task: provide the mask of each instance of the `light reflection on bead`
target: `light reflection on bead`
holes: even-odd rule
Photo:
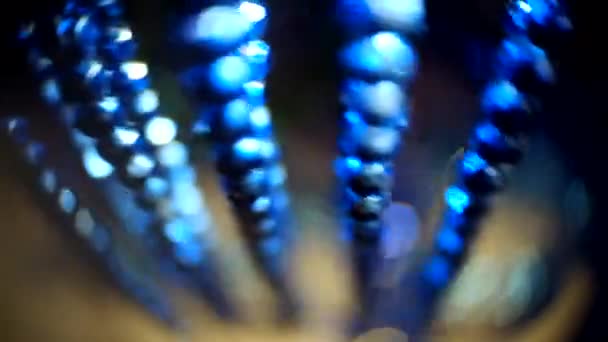
[[[95,147],[87,147],[82,153],[82,159],[85,170],[90,177],[94,179],[103,179],[108,177],[114,172],[114,167],[107,161],[101,157]]]
[[[203,247],[199,243],[193,242],[186,243],[176,244],[173,247],[174,253],[178,260],[185,265],[194,266],[200,264],[203,260]]]
[[[133,178],[140,179],[147,177],[155,168],[156,164],[153,158],[147,155],[138,153],[130,157],[126,165],[126,171],[128,176]]]
[[[150,114],[158,110],[160,103],[156,91],[150,89],[146,89],[136,94],[132,101],[132,105],[133,109],[136,114]]]
[[[456,186],[450,186],[445,192],[445,201],[449,208],[460,214],[464,213],[467,208],[471,205],[471,199],[468,193],[462,189]]]
[[[144,135],[148,142],[155,146],[159,146],[168,144],[176,138],[177,132],[177,124],[172,120],[166,117],[157,116],[152,118],[145,124],[144,129]]]
[[[159,147],[156,151],[156,157],[159,164],[161,166],[168,169],[178,167],[184,166],[188,164],[189,158],[188,148],[182,143],[177,141],[174,141],[170,143]]]
[[[56,191],[57,187],[57,179],[56,175],[54,171],[50,169],[43,169],[40,175],[40,179],[39,182],[41,187],[44,192],[48,194],[52,194]]]
[[[59,193],[58,200],[58,204],[60,209],[66,214],[72,214],[76,210],[77,204],[77,198],[71,190],[66,188],[62,188]]]
[[[76,213],[74,220],[75,227],[78,234],[85,238],[89,238],[94,233],[95,227],[95,222],[89,210],[85,208],[80,208]]]
[[[134,145],[140,137],[140,135],[138,131],[132,128],[127,127],[115,126],[112,132],[112,139],[116,146],[123,147],[128,147]]]
[[[201,44],[211,48],[219,47],[222,48],[233,45],[243,39],[252,27],[252,23],[243,13],[232,7],[226,6],[213,6],[204,10],[186,24],[186,28],[184,34],[184,39],[190,43]]]
[[[459,234],[455,230],[448,228],[442,228],[437,235],[437,243],[439,250],[449,254],[450,255],[457,255],[461,254],[464,250],[464,246],[465,242]]]
[[[119,69],[121,73],[125,75],[129,81],[136,81],[145,79],[148,75],[148,67],[146,63],[134,61],[128,61],[130,62],[125,62],[121,64]]]
[[[379,32],[372,36],[353,42],[344,49],[341,55],[341,59],[344,66],[367,77],[397,79],[408,79],[415,73],[416,63],[416,56],[410,44],[393,32]]]
[[[238,8],[239,12],[245,16],[251,23],[256,23],[261,21],[265,19],[267,15],[267,12],[265,7],[255,2],[251,1],[244,1],[240,3]]]
[[[450,279],[453,272],[453,267],[447,259],[441,256],[434,256],[431,260],[426,266],[423,275],[429,284],[437,288],[440,288],[446,285]]]
[[[380,122],[397,122],[400,117],[402,117],[404,108],[404,98],[403,89],[396,83],[389,81],[381,81],[373,84],[362,81],[350,80],[346,82],[344,97],[343,101],[348,107],[370,114],[372,120]]]
[[[219,59],[210,66],[210,81],[215,90],[223,94],[226,93],[235,93],[242,89],[244,84],[249,81],[251,69],[249,65],[242,57],[234,56],[227,56]]]

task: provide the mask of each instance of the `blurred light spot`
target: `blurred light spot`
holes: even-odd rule
[[[158,146],[167,144],[174,140],[177,134],[177,124],[172,120],[168,118],[159,116],[151,119],[147,122],[144,128],[145,135],[148,141],[152,144]]]
[[[158,95],[155,90],[147,89],[137,94],[133,101],[133,106],[134,110],[138,113],[151,113],[157,110],[160,104],[159,100]]]
[[[494,107],[504,110],[510,109],[520,103],[521,99],[520,93],[515,86],[511,83],[507,81],[503,81],[492,85],[488,87],[483,95],[482,103],[485,108],[490,109]]]
[[[64,213],[69,214],[73,213],[75,210],[77,205],[77,201],[76,197],[72,191],[66,188],[61,188],[58,198],[58,204],[60,208]]]
[[[207,44],[205,47],[218,48],[223,48],[230,47],[234,44],[239,43],[247,34],[251,30],[252,24],[245,15],[238,11],[238,8],[231,6],[210,6],[194,17],[189,19],[186,25],[183,37],[188,41],[195,44]]]
[[[145,177],[150,174],[150,172],[155,168],[155,163],[153,159],[149,156],[144,154],[138,153],[131,157],[127,166],[126,170],[129,176],[137,178],[141,178]]]
[[[267,15],[267,11],[265,7],[259,4],[254,3],[249,1],[243,1],[239,6],[239,12],[243,14],[251,23],[256,23],[265,19]]]
[[[126,127],[119,127],[114,128],[112,134],[119,146],[130,146],[134,144],[141,135],[134,129]]]
[[[253,40],[248,42],[239,49],[241,53],[250,61],[257,64],[266,63],[270,52],[270,47],[267,43],[262,40]]]
[[[186,243],[182,243],[174,245],[174,252],[177,258],[183,263],[187,265],[195,265],[201,262],[203,258],[203,250],[202,246],[198,243],[194,242],[190,242]]]
[[[455,186],[452,186],[447,189],[445,193],[445,198],[446,202],[451,209],[458,213],[463,213],[466,208],[470,205],[470,198],[468,194],[460,188]]]
[[[501,134],[499,130],[495,126],[488,123],[485,123],[478,126],[476,131],[477,135],[477,136],[481,141],[488,142],[495,142],[500,139]]]
[[[117,29],[118,33],[116,37],[116,42],[124,42],[129,41],[133,39],[133,35],[132,31],[128,28],[124,27]]]
[[[49,79],[42,82],[41,89],[41,94],[44,100],[49,103],[54,105],[59,103],[61,100],[61,92],[60,87],[55,79]]]
[[[101,179],[109,177],[113,172],[114,168],[111,164],[101,157],[95,147],[88,147],[82,152],[82,157],[84,168],[87,173],[91,178],[96,179]]]
[[[43,169],[40,176],[40,184],[42,188],[47,194],[51,194],[56,190],[57,184],[57,179],[55,174],[53,170],[47,169]]]
[[[103,97],[98,103],[98,106],[105,112],[112,113],[116,112],[118,110],[120,106],[120,101],[118,97],[109,96],[105,96],[107,97]]]
[[[25,150],[25,158],[27,162],[31,165],[36,165],[43,161],[42,160],[42,159],[44,155],[44,151],[45,151],[44,147],[41,143],[35,142],[31,142],[26,145]]]
[[[200,193],[197,188],[193,183],[182,183],[174,184],[174,187],[172,197],[173,204],[175,209],[180,215],[184,215],[189,216],[198,214],[203,206],[202,198]]]
[[[464,246],[464,242],[462,238],[455,230],[448,228],[443,228],[438,234],[437,239],[437,243],[442,250],[446,251],[451,254],[459,254],[463,252]]]
[[[467,151],[463,157],[462,161],[462,165],[463,169],[466,173],[474,173],[485,168],[487,166],[487,162],[478,154],[474,152]]]
[[[148,74],[148,67],[146,63],[140,62],[130,61],[132,62],[125,62],[120,65],[121,72],[125,74],[129,80],[140,80],[145,78]]]
[[[386,32],[381,32],[377,33],[371,37],[371,42],[374,48],[380,51],[390,51],[399,48],[404,44],[402,40],[399,35],[393,32],[388,32],[384,31]]]
[[[248,63],[242,57],[234,56],[226,56],[219,59],[211,65],[210,76],[211,82],[216,89],[223,92],[231,92],[239,90],[249,79],[250,75],[250,68]]]
[[[260,98],[264,96],[265,89],[265,85],[264,82],[260,81],[249,81],[251,82],[246,82],[243,86],[245,92],[248,97],[253,98]]]
[[[183,143],[176,141],[170,143],[162,146],[157,149],[156,154],[157,159],[160,165],[167,168],[171,168],[184,165],[188,163],[189,156],[187,147]]]
[[[93,234],[95,227],[95,222],[89,210],[82,208],[77,211],[75,218],[75,227],[77,232],[83,237],[88,238]]]
[[[169,184],[163,178],[155,177],[148,177],[144,183],[144,192],[143,194],[146,199],[153,201],[162,197],[166,195],[169,191]]]
[[[268,211],[270,208],[272,203],[270,198],[266,196],[262,196],[260,197],[254,201],[251,208],[253,212],[258,213],[262,213]]]
[[[434,256],[430,261],[425,267],[424,274],[427,280],[434,286],[438,287],[442,287],[446,285],[450,279],[451,273],[451,266],[448,260],[440,256]]]
[[[391,25],[403,30],[415,31],[419,30],[424,23],[425,11],[425,5],[423,0],[365,0],[365,2],[369,7],[372,14],[379,21],[386,25]]]
[[[169,240],[177,244],[185,244],[191,242],[193,237],[191,228],[187,221],[182,219],[176,219],[165,224],[163,228],[164,233]]]
[[[532,12],[532,7],[525,1],[519,0],[521,1],[517,1],[517,5],[526,13],[528,13]]]
[[[271,117],[269,112],[267,108],[262,106],[263,107],[258,107],[253,109],[250,114],[250,119],[253,126],[259,129],[268,128],[271,124]]]

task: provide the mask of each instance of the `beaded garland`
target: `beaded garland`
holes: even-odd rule
[[[341,100],[344,110],[342,131],[339,140],[340,158],[336,161],[338,175],[344,195],[343,207],[348,231],[358,237],[377,239],[382,231],[382,213],[390,203],[394,169],[392,159],[399,148],[401,131],[407,127],[408,109],[404,90],[414,77],[416,71],[417,57],[412,44],[402,34],[420,32],[424,19],[424,4],[419,0],[410,0],[397,2],[354,0],[340,0],[338,4],[338,17],[346,42],[339,52],[339,60],[344,72]]]
[[[202,4],[195,4],[185,1],[180,8],[177,27],[173,41],[182,50],[186,51],[188,56],[180,60],[178,72],[180,84],[192,102],[200,111],[194,127],[204,127],[203,132],[210,138],[215,158],[216,167],[220,175],[223,188],[233,208],[253,255],[274,286],[284,289],[284,280],[287,269],[287,245],[290,239],[289,200],[285,187],[286,173],[281,160],[281,153],[273,135],[271,115],[265,104],[265,79],[269,69],[271,47],[262,38],[268,16],[267,9],[261,1],[207,1]]]
[[[75,132],[93,139],[99,151],[96,161],[107,161],[117,172],[122,183],[134,191],[138,205],[143,213],[148,213],[144,226],[130,226],[128,231],[143,240],[171,271],[175,271],[204,292],[208,292],[210,276],[215,273],[212,252],[212,223],[196,184],[195,171],[189,163],[187,147],[177,140],[178,129],[174,121],[158,114],[159,100],[155,91],[150,88],[147,64],[135,60],[136,46],[131,30],[121,19],[122,12],[116,2],[76,2],[68,3],[55,24],[57,40],[61,49],[60,73],[55,72],[56,65],[29,39],[31,59],[36,74],[42,81],[43,98],[49,103],[63,110],[61,119]],[[217,288],[212,295],[218,298],[226,298]],[[50,93],[48,83],[53,85]]]
[[[62,222],[66,223],[75,235],[81,239],[88,250],[99,260],[101,264],[111,275],[121,289],[137,301],[151,313],[171,326],[177,325],[177,318],[173,308],[162,291],[151,283],[144,283],[145,279],[140,279],[132,269],[122,261],[120,256],[123,252],[115,246],[115,239],[113,231],[95,211],[81,203],[77,194],[58,174],[50,164],[46,148],[44,144],[33,139],[28,129],[28,121],[20,117],[13,117],[2,121],[3,135],[7,136],[12,144],[21,152],[19,156],[36,180],[37,193],[50,203]]]
[[[545,48],[551,39],[551,35],[570,28],[570,24],[558,2],[553,0],[513,0],[508,3],[508,14],[505,27],[506,35],[497,50],[494,74],[481,96],[481,109],[485,118],[475,127],[468,147],[458,165],[457,181],[444,192],[446,211],[444,221],[436,237],[434,252],[422,275],[431,288],[444,288],[453,277],[462,261],[477,227],[479,218],[488,210],[488,202],[492,196],[505,187],[507,178],[507,166],[517,164],[521,159],[524,152],[526,134],[530,128],[532,114],[537,109],[539,90],[555,81],[554,71]]]
[[[196,281],[213,272],[209,233],[212,225],[195,182],[195,173],[188,160],[188,148],[177,140],[178,130],[176,122],[159,114],[159,96],[150,86],[147,65],[135,59],[137,47],[131,30],[124,22],[118,1],[82,1],[70,1],[53,27],[63,57],[56,61],[44,54],[47,47],[36,43],[31,32],[25,34],[31,45],[30,63],[41,84],[41,96],[58,110],[88,163],[90,176],[108,177],[115,170],[123,183],[135,191],[139,206],[149,211],[154,219],[137,233],[152,236],[154,246],[163,245],[161,254]],[[223,186],[253,252],[273,284],[283,286],[286,269],[285,253],[290,214],[280,150],[273,135],[271,118],[264,99],[265,79],[269,69],[270,47],[262,38],[268,14],[265,5],[257,1],[184,2],[172,43],[190,52],[179,61],[179,82],[200,112],[194,127],[210,137]],[[417,56],[411,43],[405,36],[422,30],[425,10],[421,0],[394,1],[338,0],[339,22],[346,39],[338,54],[344,74],[341,102],[344,109],[336,171],[344,197],[342,204],[346,228],[359,240],[377,240],[383,230],[382,214],[390,203],[394,171],[393,160],[401,142],[400,133],[407,128],[407,101],[404,91],[416,74]],[[507,166],[517,164],[522,157],[533,111],[538,110],[539,89],[555,81],[555,72],[550,62],[552,31],[570,29],[570,23],[556,0],[512,0],[507,7],[506,35],[498,48],[492,76],[480,99],[484,120],[477,124],[458,168],[457,181],[445,190],[446,217],[435,239],[433,252],[421,275],[428,287],[438,290],[447,287],[465,256],[479,219],[488,209],[491,197],[507,185]],[[62,212],[73,216],[77,230],[86,235],[98,230],[88,208],[78,208],[77,196],[67,188],[57,194]],[[57,186],[53,171],[46,170],[40,174],[43,189]],[[38,154],[34,143],[25,158]],[[93,239],[89,241],[95,250],[101,248]]]

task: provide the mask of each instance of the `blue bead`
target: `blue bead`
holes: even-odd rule
[[[393,32],[386,31],[377,33],[372,36],[355,41],[346,46],[340,54],[340,59],[343,66],[348,70],[365,79],[390,79],[405,80],[409,79],[414,75],[416,68],[416,55],[411,45],[397,34]]]
[[[105,28],[105,40],[103,44],[102,51],[105,57],[111,61],[117,62],[132,59],[136,57],[137,49],[137,44],[133,38],[133,34],[130,28],[125,25],[109,26]]]
[[[254,27],[254,23],[249,20],[247,16],[238,9],[231,6],[211,6],[184,20],[185,24],[182,29],[181,37],[186,43],[193,44],[212,50],[221,51],[225,51],[230,49],[244,39]]]
[[[453,267],[447,259],[441,256],[434,256],[428,263],[423,271],[423,275],[428,283],[432,286],[436,288],[441,288],[447,285],[449,281],[450,281],[454,271]]]
[[[357,112],[347,112],[345,115],[345,126],[343,130],[343,134],[340,138],[339,145],[342,153],[346,155],[354,155],[363,160],[386,161],[393,157],[399,146],[401,138],[401,134],[400,129],[392,127],[376,126],[366,124]]]
[[[223,95],[230,94],[234,94],[242,91],[244,84],[251,80],[252,72],[251,67],[244,58],[235,56],[228,56],[217,59],[209,68],[209,80],[213,90]]]
[[[549,83],[553,82],[555,77],[553,68],[544,50],[535,45],[527,38],[523,36],[518,35],[505,39],[502,43],[498,51],[498,59],[499,63],[497,67],[498,77],[513,81],[521,74],[526,72],[530,73],[540,81],[545,83]]]
[[[239,55],[245,59],[249,63],[249,67],[251,71],[250,80],[262,80],[266,77],[269,68],[270,46],[262,40],[251,40],[242,45],[239,49]]]
[[[345,106],[350,109],[361,113],[364,120],[371,124],[386,125],[403,128],[407,125],[406,114],[406,107],[404,91],[399,84],[389,81],[383,81],[371,83],[356,79],[348,79],[344,82],[342,101]]]
[[[465,246],[465,242],[462,236],[458,234],[458,232],[450,227],[445,227],[438,232],[437,237],[436,243],[439,250],[448,254],[449,255],[457,256],[461,255],[464,251]]]
[[[201,263],[204,257],[203,253],[204,253],[203,247],[198,243],[192,242],[186,243],[181,243],[173,245],[173,252],[178,261],[183,264],[187,266],[194,266]]]
[[[502,133],[494,124],[485,121],[476,127],[474,137],[471,145],[471,150],[475,151],[481,157],[492,164],[500,164],[504,163],[513,164],[519,162],[523,154],[523,144],[521,140],[518,136],[512,136]]]
[[[457,213],[461,214],[465,212],[472,204],[472,200],[470,196],[466,191],[459,187],[455,186],[451,186],[446,190],[444,195],[446,204],[449,208]]]

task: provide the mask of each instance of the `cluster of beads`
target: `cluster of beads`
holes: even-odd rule
[[[145,226],[128,227],[130,232],[138,235],[168,258],[172,265],[182,271],[197,273],[203,272],[208,262],[208,246],[211,223],[200,193],[196,185],[196,173],[190,164],[187,147],[177,140],[178,127],[174,121],[158,114],[159,100],[155,91],[151,89],[147,64],[135,60],[136,48],[132,32],[122,19],[122,10],[116,1],[70,1],[54,25],[60,49],[57,65],[58,73],[53,73],[54,64],[46,57],[41,68],[38,59],[34,58],[35,71],[49,79],[55,77],[53,102],[57,104],[73,104],[65,121],[84,134],[95,139],[100,155],[116,169],[123,183],[135,191],[139,206],[151,214],[151,218]]]
[[[84,242],[87,247],[98,259],[111,274],[121,288],[159,318],[171,324],[175,323],[175,315],[171,306],[166,300],[159,290],[150,284],[144,284],[121,260],[119,256],[125,251],[119,251],[114,242],[113,231],[95,214],[94,210],[86,207],[79,199],[76,193],[61,180],[53,168],[49,165],[45,145],[31,138],[27,128],[27,121],[19,117],[14,117],[5,121],[2,128],[19,151],[22,158],[27,166],[35,175],[37,186],[43,198],[51,204],[59,215]]]
[[[382,213],[390,203],[393,179],[393,160],[400,144],[402,131],[406,128],[408,111],[405,89],[416,73],[417,56],[411,44],[401,33],[414,33],[422,28],[424,17],[424,4],[417,0],[392,1],[342,0],[338,2],[338,18],[347,41],[339,53],[340,63],[344,70],[344,79],[341,100],[344,109],[342,134],[339,138],[340,156],[336,163],[337,173],[342,185],[348,231],[356,236],[375,239],[379,236],[383,226]]]
[[[181,85],[200,111],[195,126],[202,127],[212,142],[216,167],[221,177],[221,182],[243,230],[257,257],[264,259],[270,254],[276,254],[277,247],[282,249],[288,221],[288,197],[285,190],[286,173],[281,162],[280,150],[273,135],[271,116],[265,104],[265,79],[269,68],[270,46],[261,38],[267,19],[267,8],[260,1],[207,1],[204,6],[185,6],[179,20],[178,43],[197,57],[195,61],[186,61],[179,72]]]
[[[535,41],[535,37],[548,37],[540,33],[552,27],[562,27],[566,20],[556,2],[552,0],[518,0],[510,2],[508,14],[507,35],[499,47],[493,79],[482,94],[481,106],[485,119],[475,127],[473,136],[468,147],[459,163],[457,183],[446,190],[445,199],[447,211],[445,220],[436,238],[435,253],[427,267],[425,274],[428,281],[435,289],[447,285],[466,252],[468,243],[476,228],[478,218],[485,212],[488,199],[506,185],[506,167],[518,163],[523,153],[525,136],[530,127],[531,114],[535,108],[534,103],[540,88],[555,80],[552,66],[543,47],[539,46],[544,40]]]

